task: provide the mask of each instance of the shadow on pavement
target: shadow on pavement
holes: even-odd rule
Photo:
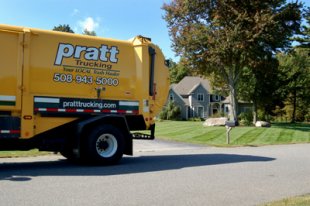
[[[123,157],[119,165],[109,166],[89,166],[74,164],[64,160],[51,161],[27,163],[0,163],[0,180],[23,181],[28,181],[32,179],[32,177],[43,176],[103,176],[116,175],[140,173],[152,172],[170,170],[175,170],[185,168],[205,166],[246,162],[263,162],[276,160],[273,158],[247,155],[225,154],[189,154],[185,155],[165,155],[157,156]]]

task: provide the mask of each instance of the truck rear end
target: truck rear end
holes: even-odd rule
[[[132,138],[149,139],[154,139],[155,118],[165,103],[169,86],[168,71],[162,51],[147,38],[139,36],[127,41],[123,41],[89,36],[3,25],[0,25],[0,144],[1,150],[16,150],[36,148],[48,151],[59,151],[69,159],[76,159],[99,163],[116,163],[125,154],[132,154]],[[132,134],[135,130],[150,130],[150,135]]]

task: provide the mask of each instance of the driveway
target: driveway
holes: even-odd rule
[[[256,147],[226,148],[205,147],[179,143],[155,140],[157,141],[134,141],[135,153],[133,157],[125,156],[119,165],[106,167],[73,165],[67,162],[62,157],[57,155],[23,158],[0,158],[0,205],[84,205],[210,205],[246,205],[255,205],[291,196],[310,193],[310,144],[303,144]]]

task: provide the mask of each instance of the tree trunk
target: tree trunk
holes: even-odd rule
[[[256,122],[258,118],[257,111],[257,104],[255,99],[253,102],[253,124],[255,125]]]
[[[229,84],[230,90],[230,102],[232,109],[232,111],[230,113],[230,120],[232,120],[236,122],[237,124],[238,120],[237,116],[238,112],[238,103],[236,95],[236,90],[235,85],[231,80],[230,82],[230,86]]]

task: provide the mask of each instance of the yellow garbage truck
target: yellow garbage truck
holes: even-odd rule
[[[30,28],[5,25],[0,25],[0,150],[26,150],[37,148],[42,151],[52,151],[59,152],[68,159],[84,161],[99,164],[115,164],[122,158],[123,154],[132,155],[133,151],[133,139],[154,139],[155,123],[155,118],[162,108],[166,101],[169,88],[169,75],[168,66],[163,54],[159,47],[152,43],[150,38],[138,36],[126,41]],[[137,132],[142,130],[150,130],[146,134]]]

